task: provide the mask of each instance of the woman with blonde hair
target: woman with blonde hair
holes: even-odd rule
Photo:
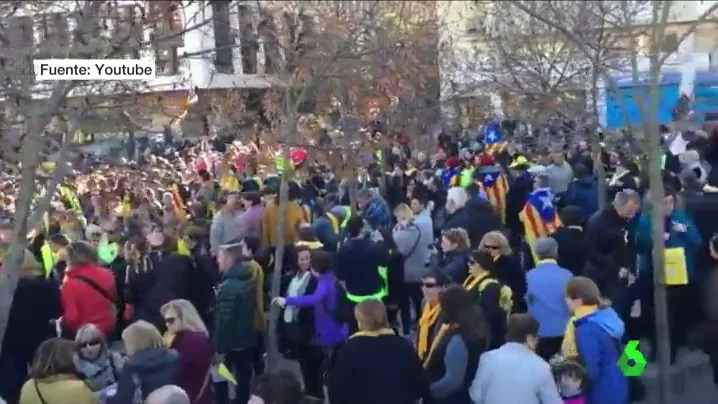
[[[178,353],[164,347],[162,337],[157,328],[150,323],[141,320],[132,324],[122,332],[122,337],[128,358],[120,374],[116,394],[108,398],[107,404],[115,404],[142,403],[152,391],[164,386],[177,384],[178,376]]]
[[[54,282],[44,276],[40,265],[31,252],[26,250],[23,255],[20,275],[9,314],[6,332],[2,344],[2,352],[0,356],[0,396],[12,403],[17,402],[22,387],[27,377],[27,369],[41,343],[49,337],[56,335],[56,331],[51,321],[61,316],[62,310],[59,290]],[[0,261],[8,256],[9,248],[0,246]]]
[[[97,401],[90,387],[78,378],[73,360],[74,343],[70,341],[58,338],[52,338],[42,343],[37,350],[29,374],[30,378],[22,387],[19,399],[20,404],[72,403],[77,404],[96,404]]]
[[[167,334],[172,336],[168,346],[179,353],[179,376],[176,384],[188,394],[193,404],[210,404],[214,402],[210,372],[212,368],[213,348],[208,335],[207,329],[194,306],[189,301],[182,299],[177,299],[169,302],[161,307],[160,311],[165,321],[167,328]]]
[[[522,313],[527,311],[526,303],[524,299],[527,290],[525,270],[523,270],[519,259],[513,255],[508,239],[501,231],[492,231],[485,234],[480,243],[479,250],[483,251],[490,255],[494,261],[494,276],[502,283],[511,288],[513,304],[512,307],[512,313]]]
[[[442,231],[441,245],[442,255],[439,261],[439,268],[450,278],[452,282],[461,283],[465,280],[468,275],[468,268],[467,264],[470,245],[468,233],[465,229],[459,228],[453,228]]]

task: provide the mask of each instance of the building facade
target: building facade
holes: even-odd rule
[[[154,133],[186,116],[186,111],[205,103],[219,93],[223,98],[236,91],[242,97],[249,91],[267,89],[273,84],[273,64],[268,62],[279,51],[264,43],[273,25],[270,17],[260,13],[253,1],[174,1],[158,0],[144,1],[116,0],[106,2],[90,12],[82,8],[82,2],[48,2],[39,7],[32,2],[0,20],[0,47],[16,53],[10,58],[28,61],[15,63],[16,69],[7,76],[24,74],[21,81],[32,87],[32,97],[41,100],[49,95],[47,83],[35,82],[32,72],[32,58],[67,58],[71,51],[75,57],[94,59],[152,59],[156,66],[157,78],[135,85],[97,87],[102,83],[91,83],[79,87],[70,94],[72,103],[74,97],[91,98],[104,105],[128,105],[120,108],[125,116],[138,112],[154,111],[150,117],[144,116],[141,123]]]

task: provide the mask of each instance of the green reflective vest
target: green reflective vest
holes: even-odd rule
[[[51,276],[54,265],[53,253],[48,242],[45,242],[42,246],[40,250],[41,257],[42,261],[42,266],[45,277],[48,278]]]
[[[474,168],[466,168],[461,171],[460,176],[460,181],[459,185],[464,188],[468,187],[471,183],[472,183],[473,179]]]
[[[356,304],[360,303],[367,300],[373,300],[371,299],[381,300],[388,295],[388,268],[385,266],[379,266],[377,269],[383,284],[378,292],[372,295],[364,296],[353,295],[348,292],[346,294],[348,299],[352,302]]]

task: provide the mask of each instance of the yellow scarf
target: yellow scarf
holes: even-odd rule
[[[446,334],[451,330],[455,328],[455,326],[451,324],[443,324],[440,328],[433,340],[428,354],[424,360],[423,365],[424,368],[428,368],[430,359],[441,341]]]
[[[169,331],[166,331],[162,337],[163,342],[165,347],[169,348],[171,345],[175,337],[175,334]]]
[[[593,313],[598,310],[598,305],[590,305],[588,306],[582,306],[576,309],[572,316],[567,323],[561,348],[561,355],[565,358],[576,358],[579,356],[575,339],[575,327],[574,322],[579,319]]]
[[[389,328],[384,328],[379,330],[373,331],[361,331],[357,332],[350,337],[350,338],[361,337],[376,337],[381,336],[396,335],[394,331],[395,330],[393,330]]]
[[[436,303],[432,305],[426,303],[425,305],[418,323],[417,338],[417,352],[420,358],[424,358],[424,356],[427,352],[429,348],[428,344],[430,331],[433,325],[434,325],[438,318],[440,310],[440,306]]]
[[[473,274],[469,275],[463,283],[463,287],[468,291],[470,291],[475,287],[482,281],[490,275],[486,273],[478,276]]]

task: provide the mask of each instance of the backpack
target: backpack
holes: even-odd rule
[[[510,316],[512,311],[513,301],[513,294],[511,288],[504,284],[493,278],[488,277],[480,281],[478,288],[479,294],[482,294],[486,287],[491,284],[498,284],[500,288],[499,299],[499,307],[503,310],[506,315],[507,321]]]
[[[347,293],[343,285],[335,277],[334,282],[334,298],[335,304],[333,310],[330,309],[329,304],[330,300],[329,298],[325,298],[322,303],[325,311],[330,314],[331,318],[336,322],[340,324],[345,324],[350,322],[353,318],[353,306],[347,297]]]

